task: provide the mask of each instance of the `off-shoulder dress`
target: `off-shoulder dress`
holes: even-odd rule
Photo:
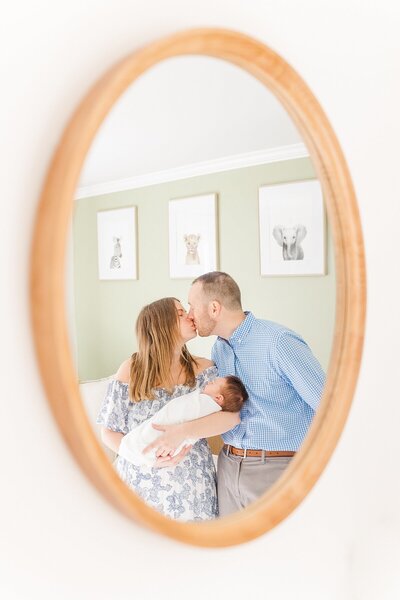
[[[209,520],[218,516],[218,508],[216,486],[216,472],[210,448],[206,440],[202,439],[195,443],[186,457],[174,467],[162,468],[155,468],[145,465],[136,465],[118,456],[114,465],[120,477],[130,487],[148,504],[165,515],[176,520],[187,521],[196,521]],[[171,394],[165,388],[155,388],[155,400],[145,400],[133,403],[129,400],[128,385],[117,380],[111,381],[97,419],[97,423],[111,430],[126,434],[141,423],[151,417],[171,400],[196,388],[203,389],[206,384],[217,377],[217,368],[213,365],[197,375],[195,386],[181,385],[175,386]]]

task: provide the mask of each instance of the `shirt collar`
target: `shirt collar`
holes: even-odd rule
[[[244,311],[246,316],[245,318],[234,331],[228,340],[223,339],[225,338],[219,338],[227,342],[234,347],[237,344],[241,344],[244,339],[248,334],[252,326],[255,321],[255,316],[249,311]]]

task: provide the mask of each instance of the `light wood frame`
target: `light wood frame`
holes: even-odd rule
[[[276,53],[258,41],[236,32],[217,29],[198,29],[183,32],[149,45],[124,59],[103,76],[82,101],[66,128],[51,163],[39,204],[33,242],[31,272],[31,305],[34,337],[41,374],[50,404],[62,433],[79,464],[89,478],[112,504],[129,517],[175,539],[195,545],[214,547],[243,543],[269,530],[293,511],[310,490],[322,472],[334,449],[343,428],[351,403],[360,364],[363,341],[366,300],[364,252],[361,228],[356,199],[348,169],[337,139],[318,102],[300,76]],[[323,189],[334,239],[337,282],[336,319],[334,340],[327,380],[322,401],[302,448],[278,482],[261,498],[246,509],[231,516],[211,522],[186,524],[175,522],[159,514],[144,503],[119,478],[100,446],[85,414],[78,387],[77,375],[69,345],[65,301],[65,269],[67,236],[80,172],[87,153],[100,125],[121,94],[144,72],[157,63],[168,58],[187,54],[206,55],[225,60],[242,68],[262,82],[281,102],[302,134]]]

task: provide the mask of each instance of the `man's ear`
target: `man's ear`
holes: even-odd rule
[[[215,301],[210,302],[209,306],[209,310],[210,316],[214,318],[218,317],[221,311],[221,305],[217,300],[213,300]]]

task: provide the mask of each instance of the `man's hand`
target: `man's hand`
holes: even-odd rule
[[[162,425],[152,424],[152,427],[158,431],[163,432],[156,440],[144,448],[143,453],[145,454],[154,449],[157,458],[164,457],[162,458],[170,457],[170,459],[176,450],[184,440],[186,436],[184,430],[184,424]]]

